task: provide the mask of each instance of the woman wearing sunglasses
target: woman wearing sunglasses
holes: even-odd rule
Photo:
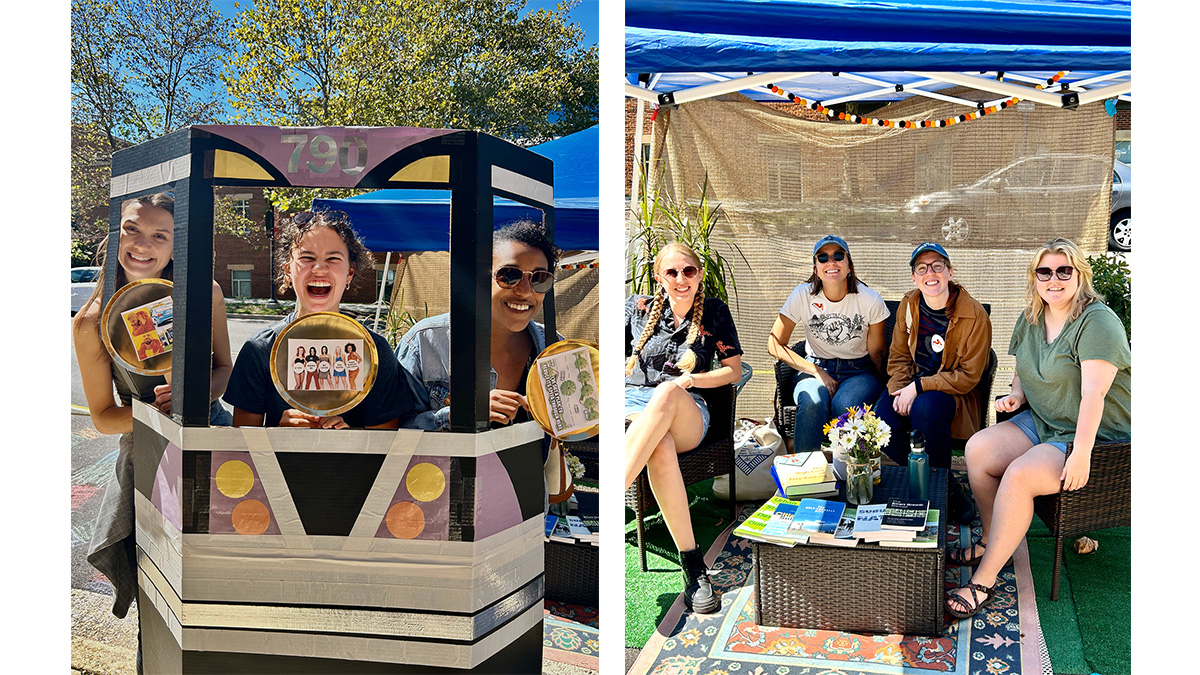
[[[982,535],[977,544],[950,552],[950,564],[976,566],[969,583],[947,595],[946,608],[954,617],[968,618],[993,601],[996,578],[1023,539],[1032,519],[1034,496],[1079,489],[1088,483],[1092,447],[1096,441],[1130,439],[1130,346],[1122,323],[1115,313],[1102,303],[1093,287],[1091,266],[1072,242],[1058,237],[1044,245],[1035,255],[1027,273],[1027,305],[1014,330],[1008,351],[1017,359],[1011,392],[995,402],[996,411],[1013,412],[1027,402],[1030,409],[972,436],[966,447],[967,471],[982,523]],[[1067,444],[1074,444],[1068,456]]]
[[[277,276],[281,292],[294,287],[296,296],[296,309],[283,319],[248,339],[239,353],[225,395],[225,401],[234,407],[233,426],[394,429],[398,427],[400,418],[412,414],[411,402],[401,383],[404,376],[391,354],[391,347],[384,338],[368,330],[379,354],[378,374],[370,391],[359,404],[341,415],[322,417],[291,408],[277,391],[270,374],[271,351],[279,334],[293,320],[317,312],[339,312],[341,298],[355,278],[371,267],[370,255],[353,230],[345,213],[338,211],[299,212],[285,223],[280,232],[280,250],[287,252],[280,260]],[[328,385],[330,380],[317,374],[320,365],[328,363],[327,348],[322,346],[325,362],[310,348],[305,367],[313,366],[306,376],[306,389],[322,389],[321,381]]]
[[[491,357],[490,420],[497,425],[530,420],[525,393],[525,381],[533,360],[546,346],[545,328],[533,320],[553,282],[558,252],[540,224],[524,219],[495,230],[493,237],[490,350]],[[449,398],[450,338],[449,313],[422,319],[404,335],[396,349],[396,356],[403,367],[414,376],[409,382],[421,411],[406,426],[428,430],[445,430],[449,428]]]
[[[849,407],[875,403],[883,389],[879,376],[885,345],[884,324],[889,312],[881,296],[857,279],[847,243],[837,235],[826,235],[815,244],[813,269],[808,279],[793,290],[781,308],[768,340],[768,352],[797,371],[794,380],[794,400],[796,405],[794,448],[797,453],[821,448],[824,426],[833,416]],[[800,355],[787,346],[796,324],[804,324],[807,355]]]
[[[626,432],[625,487],[626,491],[645,466],[652,490],[679,552],[684,575],[684,596],[687,606],[697,613],[712,613],[720,607],[720,599],[709,582],[703,554],[694,537],[688,506],[688,498],[676,455],[694,449],[706,434],[710,420],[706,402],[694,389],[716,387],[736,382],[741,376],[741,348],[729,309],[721,300],[703,295],[703,273],[697,254],[689,247],[676,241],[663,247],[654,260],[654,275],[658,285],[653,296],[634,296],[625,301],[626,343],[625,416],[629,423]],[[721,364],[714,370],[714,358]]]

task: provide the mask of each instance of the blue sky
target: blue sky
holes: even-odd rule
[[[574,22],[580,24],[585,33],[584,44],[589,46],[596,44],[598,35],[598,0],[583,0],[569,15]],[[234,6],[236,0],[213,0],[213,5],[227,17],[232,17],[238,12]],[[530,12],[543,8],[554,8],[559,0],[529,0],[526,4],[526,10]],[[253,5],[252,1],[239,1],[242,6]]]

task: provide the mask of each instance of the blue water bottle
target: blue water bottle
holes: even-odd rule
[[[918,430],[912,430],[910,437],[910,443],[911,451],[908,457],[909,481],[909,498],[920,500],[928,500],[929,471],[928,456],[925,451],[925,445],[923,434]]]

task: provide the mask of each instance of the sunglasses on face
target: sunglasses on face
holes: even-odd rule
[[[818,253],[815,257],[818,263],[827,263],[831,257],[835,261],[840,262],[844,260],[846,256],[846,252],[838,250],[832,253],[832,254],[824,252]]]
[[[1050,281],[1052,274],[1060,280],[1069,280],[1073,277],[1074,269],[1072,266],[1067,265],[1060,266],[1053,270],[1048,267],[1039,267],[1034,270],[1035,274],[1040,281]]]
[[[923,263],[916,265],[913,269],[913,273],[918,276],[922,276],[928,272],[932,272],[936,274],[940,274],[946,270],[946,264],[941,261],[936,261],[927,265]]]
[[[525,275],[529,277],[532,290],[538,293],[546,293],[553,285],[555,280],[553,274],[547,270],[526,271],[514,266],[503,266],[495,271],[493,277],[499,286],[506,289],[516,287]]]
[[[349,219],[345,212],[336,210],[314,212],[306,211],[297,213],[292,216],[292,222],[297,226],[302,226],[319,216],[323,217],[325,221],[329,223],[345,221]]]
[[[698,268],[694,266],[689,265],[680,270],[670,268],[663,271],[664,275],[669,278],[674,279],[681,276],[686,279],[693,279],[698,273]]]

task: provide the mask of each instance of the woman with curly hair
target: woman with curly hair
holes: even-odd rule
[[[977,567],[967,584],[947,594],[946,611],[958,618],[970,617],[994,601],[996,577],[1023,540],[1033,517],[1033,497],[1080,489],[1088,483],[1092,447],[1098,442],[1130,439],[1131,355],[1128,339],[1118,315],[1102,303],[1092,284],[1092,268],[1074,243],[1057,237],[1044,245],[1034,256],[1027,270],[1026,307],[1013,332],[1008,351],[1017,360],[1010,393],[995,402],[997,412],[1013,412],[1027,402],[1030,409],[973,435],[965,446],[968,475],[982,523],[982,538],[969,547],[950,550],[949,563]]]
[[[660,249],[653,266],[657,288],[652,296],[632,296],[625,302],[626,346],[625,415],[630,422],[626,431],[625,490],[631,485],[645,466],[653,493],[680,554],[684,577],[684,596],[687,606],[697,613],[712,613],[720,607],[720,600],[707,577],[707,569],[692,530],[687,494],[676,455],[696,448],[707,431],[710,419],[705,400],[692,389],[724,386],[740,380],[742,351],[728,306],[718,298],[706,298],[703,291],[703,270],[697,254],[687,245],[675,241]]]
[[[296,308],[284,319],[252,336],[240,350],[225,396],[225,401],[234,407],[233,426],[348,428],[397,428],[401,417],[410,413],[411,399],[402,386],[402,372],[384,338],[368,330],[379,355],[378,373],[371,391],[358,405],[340,415],[323,417],[290,408],[275,388],[270,373],[271,350],[280,332],[293,320],[317,312],[338,312],[343,295],[355,278],[370,269],[371,257],[351,227],[347,215],[339,211],[298,212],[281,227],[280,249],[286,253],[281,258],[278,276],[281,291],[295,287]],[[310,348],[308,360],[328,364],[328,349],[323,347],[325,362]]]

